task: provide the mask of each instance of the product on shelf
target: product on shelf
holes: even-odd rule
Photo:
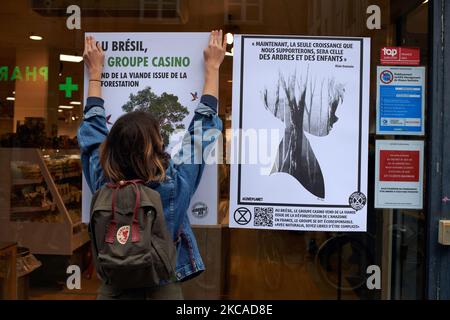
[[[45,158],[45,162],[51,174],[56,178],[60,179],[68,177],[79,176],[81,172],[81,162],[79,158],[70,157],[65,155],[63,158]]]
[[[16,273],[17,278],[18,277],[22,277],[30,273],[41,266],[43,264],[26,248],[19,247],[17,250]]]
[[[43,208],[54,210],[54,205],[53,201],[49,197],[49,192],[47,188],[41,185],[27,185],[20,188],[13,188],[11,195],[11,205],[12,211],[30,211],[32,210],[18,209],[26,207],[30,208],[36,208],[37,211],[41,211],[45,209]]]
[[[68,183],[63,183],[65,184],[57,184],[57,187],[58,191],[62,198],[64,203],[69,203],[73,202],[80,203],[81,199],[81,190],[79,189],[75,186],[73,186]]]
[[[41,170],[38,164],[31,163],[23,161],[16,161],[11,163],[11,167],[13,175],[13,180],[14,178],[23,179],[30,179],[30,180],[43,178],[42,177]]]

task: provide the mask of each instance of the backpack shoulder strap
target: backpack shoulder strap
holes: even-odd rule
[[[116,211],[116,200],[117,192],[122,188],[128,185],[132,185],[135,195],[135,202],[133,210],[133,219],[131,228],[132,238],[132,242],[140,242],[139,228],[138,215],[138,211],[141,206],[141,193],[138,187],[138,184],[142,184],[144,182],[141,180],[123,180],[118,183],[108,183],[107,186],[108,188],[112,189],[112,198],[111,202],[112,218],[108,227],[105,239],[106,243],[114,243],[114,238],[117,230]]]

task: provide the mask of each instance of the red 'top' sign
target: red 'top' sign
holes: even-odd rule
[[[408,65],[412,66],[420,64],[420,48],[391,47],[382,47],[380,53],[380,63],[383,65]]]

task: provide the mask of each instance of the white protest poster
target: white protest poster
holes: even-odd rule
[[[232,124],[233,130],[231,159],[230,204],[230,226],[242,228],[323,231],[365,231],[367,210],[368,139],[369,95],[370,40],[365,38],[242,35],[235,37],[233,75]]]
[[[423,175],[424,141],[398,140],[376,140],[375,183],[375,208],[419,209],[423,209]]]
[[[152,113],[159,118],[164,119],[164,125],[161,131],[169,154],[173,155],[180,147],[184,132],[188,127],[201,97],[204,81],[204,69],[203,50],[208,45],[209,33],[85,33],[93,36],[100,42],[105,53],[105,64],[102,76],[102,94],[105,101],[105,108],[109,130],[116,120],[124,113],[140,108]],[[199,186],[191,201],[188,211],[189,218],[192,224],[217,224],[217,203],[218,199],[217,166],[212,164],[206,166]],[[83,222],[89,221],[89,207],[92,195],[83,178]],[[88,76],[85,68],[84,95],[87,98]],[[154,114],[160,110],[164,115]]]

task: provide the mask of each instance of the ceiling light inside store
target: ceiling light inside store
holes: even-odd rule
[[[62,109],[58,109],[59,114],[60,113],[64,111]]]
[[[15,97],[7,97],[6,100],[13,101],[15,100]]]
[[[39,41],[43,39],[43,37],[36,35],[32,35],[29,37],[32,41],[33,40]]]
[[[13,91],[12,94],[15,95],[15,91]]]
[[[64,54],[60,54],[60,61],[73,62],[77,62],[77,63],[82,61],[83,59],[83,57],[82,56],[68,55]]]
[[[234,37],[232,33],[227,33],[226,36],[226,40],[227,44],[231,44],[229,45],[233,44],[234,40]]]
[[[425,2],[424,0],[422,4],[424,4],[428,3],[428,0],[425,0]]]
[[[72,109],[75,107],[71,106],[61,105],[57,108],[62,109]]]
[[[71,101],[70,104],[75,105],[81,105],[81,102],[77,101]]]
[[[75,117],[73,116],[71,117],[72,121],[75,121]]]

